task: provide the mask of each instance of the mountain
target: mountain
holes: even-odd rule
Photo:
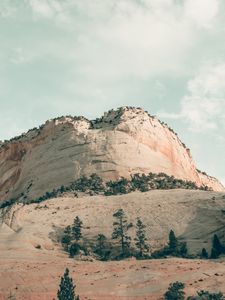
[[[6,299],[11,292],[20,300],[25,299],[39,300],[55,298],[61,276],[67,266],[77,286],[76,290],[82,299],[104,299],[119,300],[126,299],[155,300],[161,298],[171,282],[179,280],[185,283],[187,296],[195,294],[197,290],[207,290],[214,291],[216,287],[225,294],[223,275],[225,271],[224,257],[220,257],[218,261],[199,259],[203,246],[210,255],[212,244],[212,237],[216,233],[224,245],[224,188],[216,179],[197,170],[188,149],[168,126],[139,108],[124,107],[106,112],[102,118],[90,121],[83,117],[62,117],[47,121],[45,124],[9,141],[0,144],[0,200],[15,199],[25,200],[35,198],[62,185],[66,186],[83,175],[87,176],[96,173],[106,181],[115,180],[123,176],[128,178],[135,173],[157,173],[162,172],[180,179],[193,181],[198,186],[208,186],[215,191],[189,190],[185,189],[138,191],[110,196],[103,193],[91,195],[80,193],[66,192],[55,198],[45,200],[40,203],[17,203],[0,209],[0,299]],[[150,253],[163,248],[168,242],[168,233],[173,229],[179,241],[187,243],[188,259],[173,257],[158,259],[137,260],[133,257],[123,260],[99,261],[93,251],[99,234],[103,234],[114,247],[113,251],[118,248],[116,241],[112,239],[114,216],[115,212],[122,208],[126,214],[128,223],[136,224],[137,218],[141,218],[145,227],[146,236],[150,249]],[[83,223],[82,233],[83,237],[82,242],[88,251],[88,255],[81,251],[78,257],[71,258],[62,246],[61,239],[65,228],[73,223],[75,216],[79,216]],[[134,225],[129,231],[131,238],[131,247],[135,248],[136,229]]]
[[[63,185],[67,185],[83,175],[87,176],[96,173],[105,180],[113,180],[123,177],[129,178],[134,173],[158,173],[162,172],[180,179],[194,181],[198,186],[205,185],[216,191],[224,191],[224,187],[218,180],[199,171],[196,167],[191,156],[190,151],[181,141],[175,132],[164,123],[140,108],[123,107],[116,110],[111,110],[98,119],[91,121],[83,117],[77,117],[67,116],[49,120],[39,128],[35,128],[20,136],[0,144],[0,200],[19,198],[31,199],[43,195],[46,191],[50,191]]]

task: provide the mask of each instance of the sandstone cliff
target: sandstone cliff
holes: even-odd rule
[[[194,181],[198,185],[206,185],[217,191],[225,190],[222,184],[214,178],[198,171],[192,159],[190,152],[173,131],[168,126],[139,108],[124,107],[117,110],[111,110],[98,120],[90,121],[83,117],[62,117],[48,121],[38,129],[33,129],[29,132],[0,145],[0,200],[23,197],[30,199],[41,195],[45,192],[69,183],[83,175],[97,174],[106,180],[127,177],[135,173],[163,172],[181,179]]]

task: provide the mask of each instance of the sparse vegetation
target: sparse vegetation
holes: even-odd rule
[[[106,188],[104,192],[105,195],[107,196],[111,195],[126,194],[134,190],[131,183],[128,179],[122,178],[116,181],[110,181],[106,183]]]
[[[77,215],[76,218],[75,217],[73,225],[71,229],[72,233],[72,237],[76,242],[80,242],[79,241],[82,237],[82,227],[83,223]]]
[[[224,254],[224,247],[221,243],[217,235],[215,234],[213,237],[212,245],[211,254],[211,258],[214,259],[218,258],[223,252]]]
[[[71,245],[72,237],[71,230],[71,226],[68,226],[64,229],[64,233],[61,239],[61,242],[64,247],[64,248],[67,252],[69,249],[70,243]]]
[[[208,259],[209,256],[207,251],[204,247],[201,252],[201,258],[206,259]]]
[[[184,300],[185,298],[185,291],[184,293],[185,284],[177,281],[177,282],[172,283],[170,284],[168,289],[164,295],[164,299],[167,300]],[[216,293],[212,293],[208,291],[202,290],[201,291],[197,291],[197,295],[195,296],[190,296],[185,299],[190,300],[225,300],[225,299],[224,295],[220,292]]]
[[[77,297],[75,294],[75,290],[76,286],[74,285],[73,280],[69,275],[69,270],[70,269],[66,268],[65,272],[63,276],[62,278],[61,276],[61,280],[58,292],[57,291],[57,296],[58,300],[78,300],[80,299],[78,295]]]
[[[70,256],[70,257],[74,257],[76,255],[81,251],[86,255],[88,254],[88,252],[85,246],[80,241],[82,238],[82,227],[83,223],[78,216],[76,216],[72,225],[65,228],[62,236],[61,237],[61,242],[63,247],[65,251],[69,252]]]
[[[10,200],[3,201],[0,205],[0,209],[4,209],[3,208],[11,206],[17,202],[16,199],[8,199]]]
[[[163,248],[152,253],[152,257],[155,258],[164,258],[168,256],[183,257],[183,258],[188,257],[188,251],[186,242],[179,242],[173,230],[170,230],[168,238],[168,245],[167,245]]]
[[[207,186],[198,187],[194,182],[190,181],[186,181],[181,179],[177,179],[173,176],[170,176],[164,173],[154,174],[155,173],[143,174],[136,174],[132,175],[130,180],[125,178],[121,178],[117,180],[113,181],[111,180],[105,183],[98,175],[94,173],[89,177],[83,176],[73,182],[68,186],[62,186],[57,189],[54,189],[50,192],[48,191],[43,195],[35,199],[27,200],[26,193],[22,193],[20,197],[16,199],[12,199],[4,201],[0,205],[0,209],[14,204],[20,202],[28,204],[33,203],[39,203],[46,200],[59,197],[66,193],[73,193],[77,196],[77,192],[80,192],[88,194],[92,196],[98,194],[107,196],[116,195],[127,194],[133,191],[138,191],[145,192],[158,189],[160,190],[165,189],[177,189],[210,190]]]
[[[48,199],[55,198],[61,196],[65,193],[75,193],[80,192],[85,193],[91,195],[99,194],[107,196],[114,195],[125,194],[129,193],[133,191],[138,191],[145,192],[150,190],[161,189],[190,189],[211,190],[206,186],[198,187],[194,182],[177,179],[164,173],[155,174],[150,172],[148,175],[144,174],[136,174],[132,175],[130,180],[125,178],[121,178],[115,181],[111,181],[104,183],[101,177],[100,178],[97,174],[93,174],[89,177],[83,176],[76,180],[66,187],[62,185],[62,186],[57,189],[54,189],[50,192],[48,191],[43,195],[35,199],[27,200],[27,197],[24,192],[18,199],[12,199],[4,201],[0,205],[0,209],[5,207],[10,206],[17,202],[22,202],[27,204],[34,203],[39,203]]]
[[[143,223],[140,218],[137,218],[136,229],[136,235],[135,239],[136,243],[135,244],[138,250],[137,258],[141,258],[148,257],[148,253],[150,248],[148,244],[147,245],[147,240],[145,232],[145,227],[146,227]]]
[[[225,298],[223,294],[221,292],[217,293],[211,293],[207,291],[202,290],[197,292],[197,296],[192,296],[187,298],[187,300],[224,300]]]
[[[113,230],[111,240],[108,240],[106,236],[102,233],[98,234],[95,244],[90,240],[83,240],[82,229],[83,223],[78,216],[74,219],[74,223],[72,225],[65,228],[61,237],[61,242],[64,250],[68,252],[70,257],[73,257],[78,254],[81,253],[85,255],[90,255],[94,254],[98,256],[94,258],[104,261],[109,260],[120,260],[134,255],[137,259],[149,259],[166,258],[167,256],[186,257],[193,258],[188,256],[188,252],[186,242],[179,242],[173,230],[169,231],[168,244],[161,249],[153,252],[152,254],[148,253],[150,249],[146,235],[145,228],[146,228],[139,216],[137,219],[136,226],[136,234],[132,241],[129,231],[134,225],[128,221],[126,215],[123,209],[118,209],[112,216],[116,219],[113,223]],[[83,242],[79,242],[82,238]],[[135,245],[137,249],[133,249]]]
[[[109,259],[111,252],[111,246],[109,242],[104,234],[98,234],[95,247],[94,250],[95,253],[99,256],[100,260],[105,261]]]
[[[123,210],[124,209],[120,209],[114,213],[113,216],[115,219],[113,226],[114,227],[112,235],[112,239],[117,240],[118,240],[119,243],[121,247],[121,252],[120,257],[124,258],[130,256],[130,244],[131,238],[128,234],[129,229],[132,227],[132,223],[129,223]]]
[[[169,250],[171,254],[176,253],[177,253],[178,249],[178,241],[173,230],[170,230],[169,235]]]
[[[184,300],[185,298],[184,287],[185,287],[184,283],[180,282],[176,281],[178,282],[171,283],[167,291],[164,295],[164,299],[167,300]]]

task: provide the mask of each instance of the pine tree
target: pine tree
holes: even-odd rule
[[[101,234],[100,233],[97,237],[96,246],[95,252],[103,259],[105,258],[106,250],[107,245],[106,244],[107,239],[105,235]]]
[[[176,283],[171,283],[169,287],[167,292],[164,295],[164,299],[167,300],[184,300],[185,298],[184,287],[185,287],[184,283],[180,282],[174,282]]]
[[[182,257],[186,257],[188,252],[187,245],[187,243],[186,242],[182,242],[181,244],[180,242],[179,249],[179,253],[181,256]]]
[[[72,234],[73,238],[77,243],[82,237],[82,227],[83,223],[77,215],[76,218],[75,217],[74,222],[72,226]]]
[[[130,243],[131,239],[129,235],[128,236],[128,231],[132,226],[132,224],[127,222],[126,216],[123,210],[124,209],[120,209],[114,213],[113,216],[116,220],[113,224],[114,228],[112,235],[112,239],[118,239],[121,246],[121,255],[124,257],[128,256],[130,253]]]
[[[219,256],[217,251],[214,247],[213,249],[212,247],[211,252],[210,258],[213,259],[217,259]]]
[[[215,234],[213,237],[212,247],[214,248],[217,253],[218,257],[223,251],[223,247],[217,235]]]
[[[173,254],[177,252],[178,245],[178,242],[174,232],[172,229],[169,234],[169,249],[172,255]]]
[[[65,272],[63,276],[62,278],[61,276],[61,280],[58,292],[57,291],[57,296],[58,300],[79,300],[79,296],[76,296],[75,293],[75,287],[76,287],[73,283],[72,277],[71,279],[69,275],[69,270],[70,269],[66,268]]]
[[[146,227],[140,219],[141,218],[137,218],[136,229],[136,236],[135,240],[136,242],[135,244],[139,251],[139,257],[143,257],[144,254],[149,251],[149,247],[146,242],[147,240],[145,233],[145,227]]]
[[[79,254],[79,253],[81,249],[80,245],[76,242],[75,242],[73,243],[72,243],[68,249],[71,259],[72,258],[76,255]]]
[[[208,253],[205,248],[203,248],[201,253],[201,257],[205,259],[208,259]]]
[[[69,226],[67,226],[64,231],[64,233],[62,237],[61,242],[64,246],[65,245],[66,250],[68,250],[68,248],[71,242],[72,238],[71,231],[71,227]]]

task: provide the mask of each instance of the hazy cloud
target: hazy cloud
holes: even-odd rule
[[[28,3],[32,9],[34,13],[35,13],[43,17],[50,18],[54,16],[57,13],[61,12],[63,8],[62,9],[61,1],[55,0],[28,0]]]
[[[190,128],[195,131],[216,130],[220,130],[221,134],[225,129],[225,64],[222,64],[214,66],[202,68],[204,69],[194,78],[188,82],[188,93],[182,100],[182,107],[181,114],[189,124]]]
[[[198,26],[203,27],[211,27],[213,22],[215,19],[219,11],[219,1],[217,0],[187,0],[185,1],[184,2],[184,7],[186,16],[194,21]]]

